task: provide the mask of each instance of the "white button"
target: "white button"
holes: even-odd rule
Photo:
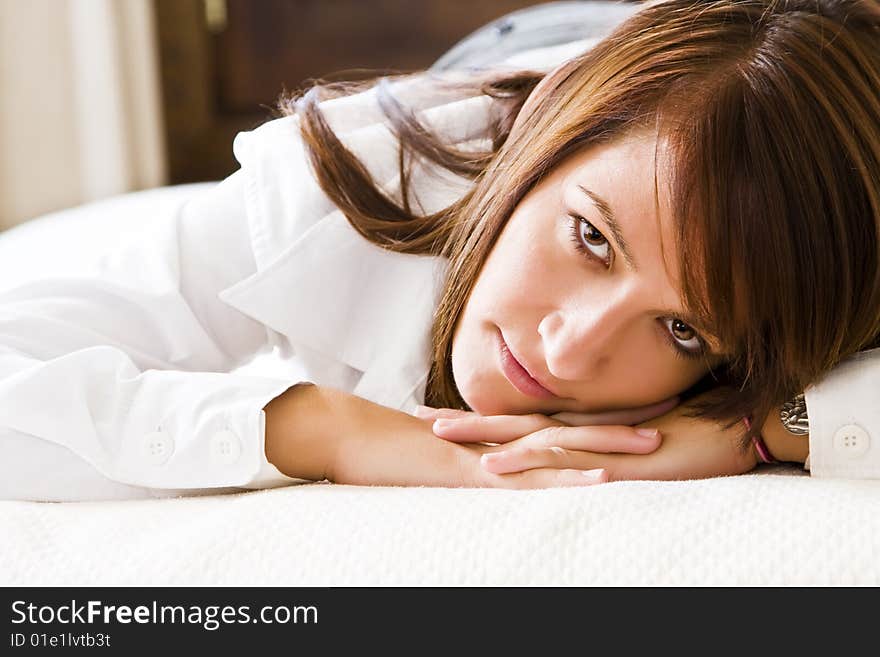
[[[870,436],[864,429],[857,425],[851,424],[842,427],[837,430],[833,437],[833,447],[835,451],[843,455],[851,458],[860,456],[866,452],[870,445]]]
[[[230,464],[234,463],[239,459],[241,452],[241,444],[236,434],[229,430],[225,430],[217,433],[212,437],[210,444],[210,452],[212,460],[217,463],[224,464]]]
[[[145,435],[142,444],[142,452],[146,460],[151,464],[158,465],[165,463],[174,451],[174,442],[170,435],[163,431],[157,431]]]

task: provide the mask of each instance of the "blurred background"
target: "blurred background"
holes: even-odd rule
[[[463,38],[503,15],[535,5],[582,5],[591,3],[544,3],[533,0],[0,0],[0,231],[43,214],[130,191],[224,178],[238,167],[232,156],[232,137],[267,120],[280,91],[300,88],[310,78],[353,79],[365,75],[361,68],[403,72],[428,68]]]

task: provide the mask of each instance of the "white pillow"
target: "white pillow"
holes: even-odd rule
[[[216,184],[211,182],[169,186],[124,194],[58,211],[35,218],[0,233],[0,289],[6,290],[30,280],[59,275],[84,275],[94,272],[101,255],[120,245],[134,233],[155,219],[159,213],[174,212],[181,202],[193,195]]]

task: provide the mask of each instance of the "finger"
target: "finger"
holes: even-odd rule
[[[548,448],[523,447],[484,453],[479,460],[482,468],[489,472],[497,474],[506,474],[540,468],[575,469],[571,451],[555,446]],[[584,469],[590,469],[589,464],[584,463]],[[596,459],[597,455],[589,455]]]
[[[488,484],[494,487],[520,489],[541,489],[546,488],[591,486],[607,482],[608,478],[607,470],[601,469],[584,470],[566,469],[540,468],[524,472],[501,475],[487,475]]]
[[[517,447],[523,446],[542,448],[558,447],[569,450],[599,453],[616,453],[647,454],[653,452],[660,446],[662,439],[661,432],[654,428],[631,427],[622,425],[594,426],[566,426],[562,425],[545,428],[522,438]]]
[[[414,412],[415,416],[426,419],[434,419],[439,417],[444,418],[450,418],[465,417],[474,413],[458,409],[442,408],[436,408],[420,405],[416,407]]]
[[[548,448],[540,448],[524,447],[483,453],[480,459],[480,466],[488,472],[499,474],[506,474],[542,468],[559,469],[589,470],[611,466],[612,471],[616,457],[603,454],[599,454],[569,450],[555,446]]]
[[[438,418],[433,422],[432,429],[437,436],[453,442],[481,442],[504,443],[521,438],[545,428],[559,425],[558,421],[553,420],[541,414],[519,415],[504,415],[482,416],[475,414],[467,417],[453,418]]]
[[[550,416],[567,424],[575,426],[588,425],[603,425],[610,424],[633,425],[644,422],[667,413],[678,405],[680,399],[676,396],[651,405],[630,409],[626,409],[596,413],[561,412]]]

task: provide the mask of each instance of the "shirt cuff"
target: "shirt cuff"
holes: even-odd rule
[[[857,353],[845,359],[804,392],[809,419],[809,459],[807,464],[812,476],[863,479],[880,478],[880,408],[876,403],[876,392],[880,383],[880,349],[872,349]]]

